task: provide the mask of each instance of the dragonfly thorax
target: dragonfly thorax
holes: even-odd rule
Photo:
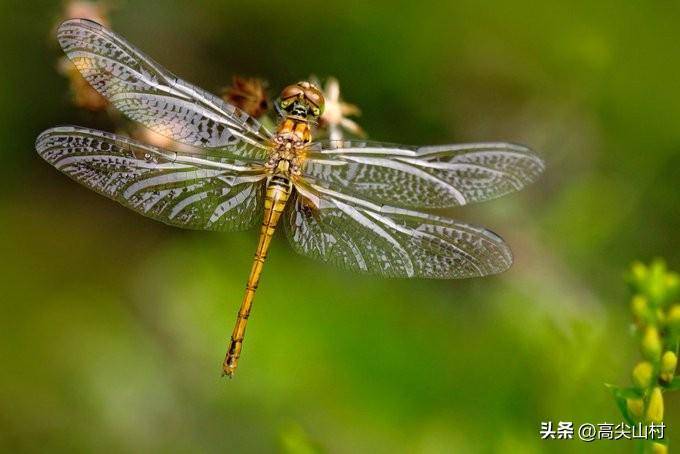
[[[311,130],[309,122],[305,120],[300,120],[296,118],[286,117],[279,124],[274,140],[275,144],[277,148],[286,147],[300,148],[311,142]]]
[[[302,162],[304,150],[311,141],[311,130],[309,122],[295,118],[287,117],[280,122],[276,133],[273,139],[273,145],[266,166],[275,173],[287,175],[298,175],[300,166]]]

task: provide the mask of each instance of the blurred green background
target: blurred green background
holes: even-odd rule
[[[413,2],[115,1],[110,18],[114,29],[181,77],[215,93],[237,73],[267,78],[273,95],[283,86],[313,74],[339,78],[344,98],[362,107],[360,122],[373,139],[415,144],[503,140],[527,144],[543,154],[549,167],[540,181],[518,194],[451,213],[458,219],[485,225],[503,235],[515,252],[515,266],[501,276],[462,281],[384,280],[342,272],[293,254],[282,235],[276,237],[258,294],[236,379],[220,379],[220,366],[254,252],[256,233],[218,234],[177,230],[144,218],[77,185],[39,159],[32,146],[38,133],[49,126],[69,123],[112,130],[108,117],[88,113],[71,106],[67,81],[54,70],[60,54],[52,31],[64,7],[59,2],[6,2],[0,30],[0,173],[3,189],[0,193],[0,449],[9,452],[310,452],[552,452],[633,452],[631,442],[540,441],[540,421],[621,422],[621,417],[604,383],[629,384],[629,371],[638,355],[629,327],[628,295],[622,276],[632,260],[662,256],[678,270],[680,185],[680,57],[680,5],[675,2],[505,1]],[[672,448],[680,449],[680,396],[668,394],[665,412]]]

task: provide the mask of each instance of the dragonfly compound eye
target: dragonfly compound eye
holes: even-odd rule
[[[310,84],[305,88],[304,93],[305,97],[313,107],[313,112],[316,117],[322,114],[324,109],[325,104],[325,100],[323,94],[316,86]]]
[[[304,95],[304,91],[302,87],[297,84],[293,84],[295,85],[290,85],[284,88],[279,96],[283,100],[291,99],[301,96],[299,95]]]

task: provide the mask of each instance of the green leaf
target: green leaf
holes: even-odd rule
[[[639,398],[644,396],[644,394],[640,392],[637,388],[633,387],[629,387],[625,388],[610,384],[604,384],[615,396],[620,396],[624,398]]]
[[[615,399],[617,405],[626,422],[631,425],[635,424],[635,419],[628,413],[627,398],[638,398],[642,397],[638,390],[632,387],[626,388],[622,388],[614,385],[608,384],[604,384],[612,393]]]

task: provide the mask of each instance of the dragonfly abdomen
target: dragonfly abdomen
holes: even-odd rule
[[[237,321],[232,334],[228,351],[223,366],[223,375],[233,376],[238,363],[247,324],[256,290],[272,238],[279,220],[284,210],[292,190],[292,182],[284,176],[279,174],[274,174],[268,178],[266,185],[266,191],[264,203],[264,214],[257,248],[254,258],[243,301],[237,317]]]
[[[266,184],[266,190],[264,204],[264,213],[262,225],[262,230],[261,234],[267,234],[272,235],[289,198],[292,191],[292,182],[283,175],[276,174],[269,177]]]

